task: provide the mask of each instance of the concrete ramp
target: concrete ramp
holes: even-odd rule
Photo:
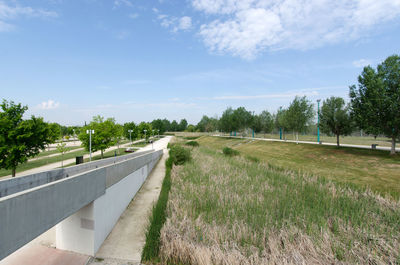
[[[56,224],[56,248],[82,253],[88,255],[94,255],[97,251],[125,209],[162,155],[162,150],[135,155],[128,158],[115,161],[110,165],[103,166],[89,163],[85,165],[90,171],[82,172],[83,168],[73,168],[78,174],[71,176],[67,174],[54,181],[47,177],[51,175],[48,171],[42,178],[36,174],[24,177],[20,188],[14,178],[1,183],[0,187],[6,187],[1,194],[6,195],[0,198],[0,260],[21,247],[52,227]],[[14,192],[10,192],[11,186]]]

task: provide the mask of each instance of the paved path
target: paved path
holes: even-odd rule
[[[105,264],[109,265],[136,264],[140,263],[142,250],[145,243],[145,233],[153,204],[157,201],[165,174],[165,161],[168,155],[166,147],[172,137],[166,137],[154,143],[154,150],[164,149],[164,154],[135,197],[121,216],[114,228],[102,245],[95,257],[90,264],[94,265]],[[151,143],[141,150],[148,150],[152,149]]]
[[[234,138],[246,139],[255,140],[267,141],[282,142],[296,143],[309,144],[313,144],[317,145],[321,143],[310,141],[303,141],[287,140],[283,140],[267,138],[254,138],[250,137],[232,136],[213,135],[211,135],[215,137]],[[349,147],[365,149],[371,149],[371,146],[365,145],[358,145],[344,144],[340,144],[341,147]],[[392,147],[377,146],[376,148],[377,150],[381,150],[390,151]],[[336,146],[336,143],[321,142],[322,145]],[[396,148],[396,152],[400,152],[400,148]]]
[[[4,259],[0,261],[0,265],[86,265],[90,257],[89,256],[71,252],[59,250],[54,248],[50,248],[45,246],[33,244],[23,248]]]

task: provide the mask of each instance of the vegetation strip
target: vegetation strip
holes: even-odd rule
[[[158,259],[160,246],[160,231],[166,219],[166,209],[170,188],[171,190],[171,171],[173,164],[173,159],[171,156],[165,161],[166,169],[165,177],[163,181],[160,193],[159,198],[156,204],[153,208],[148,229],[146,233],[146,242],[142,254],[142,262]]]
[[[310,264],[314,263],[327,264],[357,263],[366,264],[397,264],[400,260],[400,217],[399,202],[387,198],[383,198],[367,189],[352,184],[340,183],[303,173],[276,167],[265,162],[239,156],[227,156],[221,153],[221,148],[213,146],[204,147],[201,140],[200,147],[192,150],[193,160],[178,167],[174,167],[171,173],[172,186],[167,206],[167,219],[161,231],[161,248],[159,257],[163,264],[232,264]]]

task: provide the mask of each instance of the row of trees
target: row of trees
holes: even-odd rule
[[[319,114],[320,118],[319,124],[315,124],[315,106],[305,97],[296,97],[287,109],[280,107],[274,115],[265,110],[258,115],[256,115],[242,107],[236,109],[228,108],[224,111],[220,119],[204,116],[194,129],[198,131],[213,131],[220,130],[225,132],[240,131],[250,128],[256,132],[262,131],[266,133],[270,132],[275,128],[280,130],[284,133],[288,131],[294,131],[298,140],[298,133],[303,132],[310,126],[319,125],[322,132],[336,135],[338,147],[340,135],[349,135],[356,129],[360,129],[373,136],[384,135],[392,140],[391,154],[395,154],[396,141],[400,139],[400,58],[397,54],[389,57],[375,69],[370,66],[365,67],[358,79],[358,86],[354,85],[350,87],[350,104],[346,104],[343,98],[333,97],[324,100]]]

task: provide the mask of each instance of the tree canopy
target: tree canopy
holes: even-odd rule
[[[96,131],[92,135],[92,143],[91,141],[92,152],[100,150],[101,152],[101,156],[103,159],[103,154],[105,150],[115,144],[119,133],[121,132],[116,125],[114,118],[105,119],[99,115],[92,118],[94,119],[86,126],[82,129],[80,135],[79,133],[79,138],[86,150],[89,151],[90,142],[89,135],[86,131],[88,130],[92,130]]]
[[[350,111],[348,106],[346,106],[344,99],[339,97],[331,97],[325,100],[324,100],[321,108],[320,115],[320,125],[321,131],[328,134],[332,133],[336,135],[337,139],[337,146],[340,147],[339,139],[340,135],[346,135],[350,134],[353,130],[353,125],[352,120],[350,115]]]
[[[350,92],[352,115],[357,125],[368,133],[376,135],[383,134],[392,139],[392,143],[391,154],[395,154],[395,149],[396,141],[400,136],[400,57],[397,55],[391,55],[384,62],[378,65],[376,70],[370,66],[365,67],[358,78],[358,87],[354,85],[350,86]]]
[[[55,142],[49,125],[43,121],[43,119],[39,117],[31,116],[31,119],[23,120],[23,115],[28,108],[20,104],[16,104],[12,101],[8,102],[4,100],[2,101],[0,115],[0,167],[3,168],[12,170],[12,176],[14,177],[16,173],[16,169],[18,165],[27,161],[29,157],[35,156],[48,144]]]
[[[298,133],[306,130],[307,126],[311,123],[313,119],[315,114],[313,108],[313,104],[304,96],[302,97],[296,96],[286,111],[285,116],[285,121],[287,125],[288,129],[289,129],[297,133],[295,134],[298,140]]]

